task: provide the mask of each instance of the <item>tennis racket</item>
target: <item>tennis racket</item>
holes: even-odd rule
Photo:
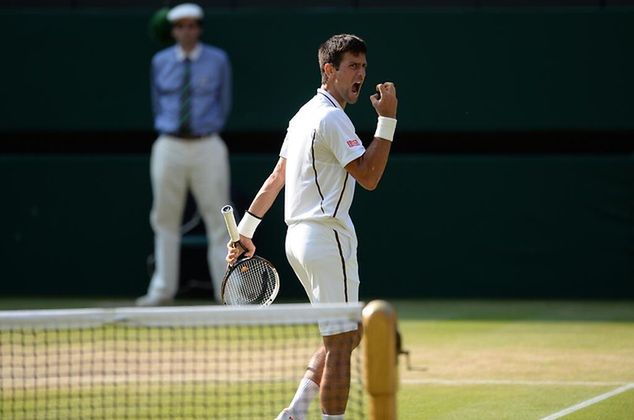
[[[222,302],[227,305],[253,305],[268,306],[273,302],[279,291],[280,282],[278,273],[272,263],[261,257],[255,255],[251,257],[241,257],[232,265],[228,265],[221,287]],[[232,207],[227,205],[221,209],[231,239],[235,248],[239,243],[239,235]]]

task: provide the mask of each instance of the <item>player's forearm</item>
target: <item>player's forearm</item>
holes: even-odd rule
[[[253,201],[249,207],[248,211],[259,218],[263,218],[273,204],[279,193],[282,187],[277,185],[277,183],[269,178],[263,185],[256,195]]]

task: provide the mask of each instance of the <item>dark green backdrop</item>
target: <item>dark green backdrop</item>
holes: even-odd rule
[[[380,188],[372,193],[359,189],[352,211],[360,242],[359,253],[362,281],[362,296],[424,296],[634,297],[634,161],[626,157],[576,157],[554,156],[513,157],[393,155]],[[130,295],[142,293],[148,283],[145,261],[152,248],[148,217],[151,199],[147,157],[0,156],[0,179],[5,180],[5,202],[0,211],[0,252],[2,263],[0,290],[5,294],[89,294]],[[283,256],[284,227],[280,199],[260,226],[256,238],[260,252],[279,265],[284,285],[283,297],[303,295]],[[275,155],[240,155],[232,158],[235,187],[241,192],[252,197],[276,161]]]
[[[425,142],[423,132],[570,131],[634,131],[634,9],[589,9],[560,10],[344,11],[207,11],[205,39],[229,51],[235,71],[235,105],[227,131],[283,133],[289,118],[320,84],[315,49],[332,32],[354,32],[364,37],[370,45],[367,96],[376,82],[391,79],[397,83],[399,98],[399,132],[410,132],[410,141]],[[630,155],[568,156],[404,155],[393,155],[380,189],[372,194],[359,190],[353,210],[360,239],[362,296],[469,296],[634,297],[634,167]],[[145,260],[153,245],[148,220],[151,199],[147,155],[4,155],[0,156],[0,174],[4,187],[0,216],[0,293],[133,295],[142,293],[148,283]],[[92,133],[149,132],[152,126],[149,104],[148,66],[157,46],[148,38],[148,22],[153,10],[117,11],[78,9],[70,11],[0,11],[0,26],[11,41],[5,43],[0,71],[0,132],[57,133],[84,132],[88,143]],[[279,202],[258,231],[259,250],[280,266],[287,296],[302,295],[282,256],[283,227]],[[273,154],[232,156],[235,190],[251,197],[274,164]],[[348,110],[359,131],[373,131],[375,114],[366,100]]]
[[[365,37],[369,46],[369,64],[366,97],[377,82],[389,79],[396,81],[400,100],[399,129],[407,131],[458,130],[634,129],[634,77],[634,9],[574,9],[548,11],[400,11],[392,10],[362,11],[214,12],[208,11],[205,39],[228,50],[235,70],[235,107],[227,129],[241,131],[284,130],[288,119],[320,83],[316,55],[318,44],[335,32],[353,32]],[[0,130],[146,130],[152,127],[148,94],[148,72],[150,57],[159,48],[150,41],[147,27],[152,11],[93,11],[82,9],[70,12],[0,12],[0,26],[12,39],[4,44],[0,91]],[[349,111],[359,131],[372,131],[375,115],[366,99]]]

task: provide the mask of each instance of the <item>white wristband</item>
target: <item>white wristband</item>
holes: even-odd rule
[[[376,129],[374,136],[383,139],[390,141],[393,141],[397,120],[389,117],[379,116]]]
[[[262,219],[258,217],[247,211],[246,211],[238,226],[238,232],[242,235],[246,237],[251,239],[253,236],[255,231]]]

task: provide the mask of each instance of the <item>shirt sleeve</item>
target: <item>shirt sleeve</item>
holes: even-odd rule
[[[343,168],[344,167],[365,153],[365,149],[361,141],[355,131],[353,124],[344,112],[340,110],[337,110],[328,114],[326,118],[322,121],[322,125],[320,132],[322,138],[330,149]]]

